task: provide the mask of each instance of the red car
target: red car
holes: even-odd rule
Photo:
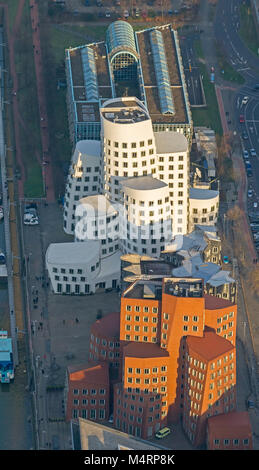
[[[240,123],[244,123],[245,122],[244,115],[240,115],[239,121]]]

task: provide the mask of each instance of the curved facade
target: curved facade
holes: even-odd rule
[[[172,238],[170,208],[168,185],[156,179],[150,175],[141,177],[128,179],[122,183],[123,202],[127,216],[127,220],[123,227],[122,240],[122,249],[124,253],[137,253],[155,257],[160,256],[160,252],[165,248],[166,243],[171,242]]]
[[[100,158],[100,141],[78,141],[73,154],[66,186],[63,218],[64,216],[64,231],[68,234],[74,234],[75,224],[75,212],[77,203],[82,197],[95,194],[102,192],[102,170]]]
[[[195,224],[204,225],[215,225],[217,221],[218,216],[219,204],[219,192],[214,190],[195,188],[190,188],[189,209],[189,231],[193,231]]]
[[[100,195],[86,197],[80,200],[76,210],[76,218],[75,241],[79,241],[83,242],[87,240],[99,240],[101,246],[101,250],[100,254],[102,258],[109,256],[119,250],[119,237],[118,212],[114,206],[109,202],[105,196]]]
[[[101,130],[103,157],[105,168],[105,192],[110,200],[115,201],[119,201],[119,183],[124,179],[152,174],[156,175],[156,149],[151,119],[145,106],[135,97],[107,100],[101,110]]]

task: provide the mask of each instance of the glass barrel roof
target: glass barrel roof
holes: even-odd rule
[[[85,85],[86,97],[87,101],[97,101],[99,97],[98,90],[97,76],[95,60],[94,53],[93,49],[89,47],[83,47],[81,50],[81,54],[83,69],[84,81]]]
[[[114,22],[109,25],[106,35],[106,42],[108,49],[109,54],[116,53],[118,49],[120,50],[131,51],[136,57],[137,55],[136,46],[135,42],[134,33],[133,29],[131,25],[125,21],[120,20]]]
[[[164,114],[174,114],[175,110],[170,83],[170,79],[167,66],[167,62],[165,54],[163,38],[161,32],[157,30],[153,30],[150,34],[150,40],[152,49],[153,59],[155,70],[156,78],[158,89],[161,111]]]

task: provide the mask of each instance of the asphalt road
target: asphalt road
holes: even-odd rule
[[[233,68],[244,77],[246,81],[244,85],[237,89],[232,105],[232,109],[229,109],[233,124],[232,128],[240,137],[242,148],[248,152],[252,170],[252,176],[248,178],[247,190],[252,190],[252,196],[247,198],[247,208],[248,214],[258,212],[259,216],[259,90],[255,88],[259,81],[259,55],[258,57],[246,47],[239,35],[240,20],[239,11],[243,0],[219,0],[214,23],[214,32],[216,40],[220,42],[224,49],[226,55]],[[251,148],[256,151],[256,156],[252,156],[250,152]],[[217,79],[221,80],[219,70]],[[248,160],[244,158],[244,163]]]
[[[180,44],[183,64],[185,76],[188,92],[190,104],[192,106],[200,106],[204,104],[203,99],[201,86],[200,71],[196,58],[195,53],[193,46],[194,41],[197,36],[194,32],[190,35],[180,37]]]

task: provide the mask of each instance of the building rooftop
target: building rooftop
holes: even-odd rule
[[[109,365],[105,362],[96,364],[90,363],[86,363],[83,365],[68,366],[69,382],[77,381],[86,381],[90,383],[101,384],[109,382]]]
[[[143,78],[143,85],[147,103],[147,107],[153,123],[188,123],[189,121],[186,105],[185,94],[181,77],[179,56],[175,32],[172,30],[171,25],[165,25],[163,26],[144,30],[135,33],[136,40],[139,53]],[[163,112],[163,108],[160,91],[161,89],[161,83],[166,83],[164,94],[169,95],[169,103],[172,99],[173,107],[173,113],[170,107],[168,112]],[[163,47],[158,48],[159,52],[156,52],[152,46],[153,42],[154,33],[158,33],[161,38]],[[157,74],[157,60],[166,66],[167,71],[164,74],[162,69]]]
[[[150,119],[147,111],[142,104],[137,98],[133,97],[121,97],[113,100],[109,100],[103,103],[103,105],[100,111],[103,117],[111,122],[121,124],[125,124],[136,123],[144,121]]]
[[[80,443],[80,447],[73,450],[93,450],[97,451],[122,450],[145,450],[166,449],[166,447],[140,439],[117,430],[112,427],[81,418],[78,419],[78,424],[73,423],[73,429],[79,425]]]
[[[162,357],[169,357],[169,352],[164,349],[160,348],[158,344],[147,343],[135,342],[131,342],[123,348],[123,352],[126,358],[127,357],[145,358]]]
[[[82,141],[77,141],[74,152],[73,157],[73,161],[76,160],[77,162],[79,154],[83,156],[87,155],[87,159],[91,156],[100,159],[101,143],[100,141],[92,140],[80,140]]]
[[[190,190],[189,195],[190,199],[204,200],[213,199],[219,196],[219,192],[218,191],[206,189],[194,188],[191,187]]]
[[[239,437],[247,437],[252,436],[252,430],[248,411],[235,411],[229,413],[221,414],[214,416],[208,418],[208,431],[211,437],[213,436],[218,439],[224,438],[235,439]]]
[[[205,329],[203,337],[187,336],[187,345],[195,352],[206,360],[211,361],[219,356],[220,356],[236,348],[231,344],[231,342],[223,338],[212,331],[206,331]]]
[[[231,307],[231,306],[235,306],[236,304],[231,302],[228,300],[207,294],[204,295],[205,301],[205,308],[209,310],[214,310]]]
[[[203,282],[201,278],[182,278],[172,277],[170,278],[164,278],[164,285],[163,289],[164,293],[170,295],[178,297],[188,297],[199,298],[203,297]]]
[[[89,240],[82,242],[54,243],[50,244],[46,252],[46,261],[48,264],[55,265],[55,264],[65,266],[85,265],[86,263],[90,263],[92,260],[95,264],[97,259],[99,259],[100,245],[100,240]]]
[[[161,300],[162,296],[162,285],[161,281],[143,280],[139,280],[135,282],[130,286],[130,287],[123,292],[122,297],[128,298],[139,299],[144,299]]]
[[[77,205],[85,206],[85,210],[89,209],[89,212],[88,217],[91,216],[95,217],[98,216],[98,217],[105,216],[115,216],[117,213],[117,211],[112,204],[105,196],[101,194],[97,194],[97,195],[88,196],[84,197],[79,200]]]
[[[147,191],[164,188],[168,185],[167,184],[160,180],[152,177],[151,175],[147,175],[145,176],[141,176],[129,178],[124,180],[121,183],[122,186],[127,188],[134,189],[140,191]]]
[[[103,318],[99,319],[95,322],[92,325],[91,330],[94,334],[107,336],[112,338],[119,338],[120,326],[120,312],[115,312],[104,316]]]
[[[185,136],[178,132],[154,132],[156,147],[157,154],[170,154],[178,152],[188,152],[188,142]]]
[[[66,59],[68,75],[68,86],[71,93],[72,112],[74,112],[74,121],[81,123],[100,123],[99,105],[104,101],[116,96],[116,87],[113,81],[112,63],[118,53],[129,53],[137,63],[138,90],[137,97],[140,92],[141,98],[147,107],[150,116],[153,123],[169,124],[185,124],[192,125],[192,121],[181,61],[177,35],[170,25],[152,28],[134,33],[131,26],[125,21],[115,21],[109,25],[107,30],[106,41],[84,45],[66,50]]]

